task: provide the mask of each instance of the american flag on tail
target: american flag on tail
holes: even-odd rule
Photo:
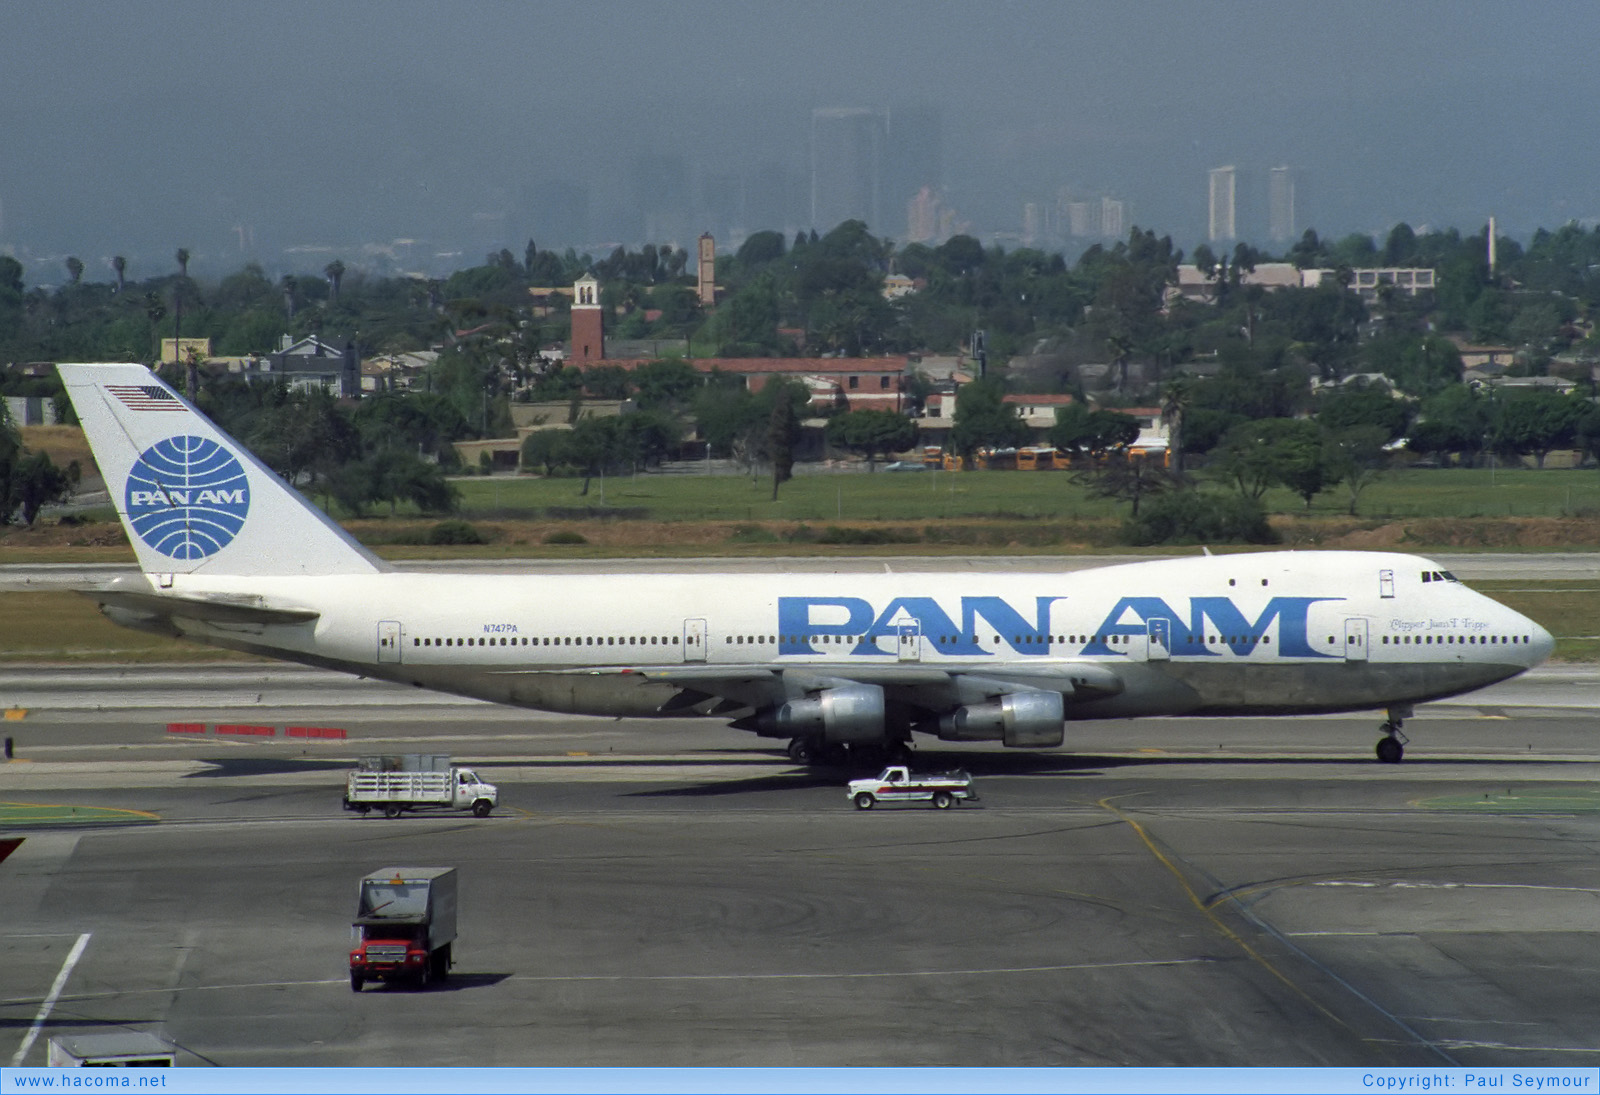
[[[157,385],[129,385],[111,384],[105,388],[126,407],[135,411],[183,411],[183,406],[171,392]]]

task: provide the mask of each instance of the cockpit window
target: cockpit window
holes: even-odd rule
[[[1458,580],[1451,572],[1445,571],[1434,571],[1432,572],[1422,572],[1421,578],[1424,583],[1449,581],[1454,582]]]

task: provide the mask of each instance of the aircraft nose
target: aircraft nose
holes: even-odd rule
[[[1524,633],[1530,636],[1529,653],[1529,666],[1537,665],[1545,661],[1552,654],[1555,640],[1548,630],[1524,616],[1521,620],[1525,627]]]

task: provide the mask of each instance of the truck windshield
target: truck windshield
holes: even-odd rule
[[[427,885],[386,882],[364,881],[362,887],[359,917],[396,917],[419,916],[426,913],[428,890]]]

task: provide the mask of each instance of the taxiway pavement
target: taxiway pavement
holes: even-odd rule
[[[837,773],[799,770],[771,743],[706,720],[618,721],[538,715],[285,667],[0,673],[0,703],[27,696],[27,716],[3,724],[19,759],[0,766],[0,801],[135,810],[126,824],[5,828],[24,842],[0,864],[0,1063],[19,1051],[78,941],[83,948],[22,1064],[40,1064],[50,1034],[133,1028],[170,1038],[190,1065],[541,1065],[1600,1064],[1600,795],[1600,721],[1591,716],[1595,674],[1555,667],[1453,704],[1420,708],[1403,765],[1373,763],[1376,717],[1075,724],[1061,752],[924,746],[918,766],[965,765],[977,778],[981,802],[948,811],[850,808]],[[350,991],[344,967],[357,877],[393,864],[458,866],[463,879],[456,973],[443,989]],[[448,751],[500,785],[503,808],[486,821],[457,815],[361,819],[339,809],[343,772],[360,752]],[[212,724],[250,721],[280,729],[271,739],[222,739]],[[341,728],[346,740],[286,739],[291,722]],[[206,722],[201,736],[167,734],[172,718]]]

